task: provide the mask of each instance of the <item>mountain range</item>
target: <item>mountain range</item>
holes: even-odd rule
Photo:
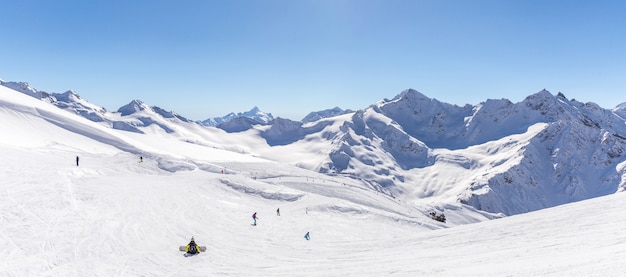
[[[520,102],[514,103],[506,99],[490,99],[475,105],[459,106],[441,102],[409,88],[391,99],[384,99],[356,112],[337,108],[311,113],[301,121],[275,118],[269,113],[262,112],[256,107],[249,111],[201,121],[193,121],[173,112],[135,100],[113,112],[88,102],[72,91],[59,94],[39,91],[22,82],[1,82],[1,85],[49,103],[108,128],[146,135],[165,135],[187,142],[246,154],[334,176],[345,176],[368,184],[371,190],[408,203],[430,199],[437,209],[452,208],[459,203],[496,216],[514,215],[623,191],[626,187],[626,103],[609,110],[592,103],[581,103],[560,93],[555,95],[545,90],[530,95]]]

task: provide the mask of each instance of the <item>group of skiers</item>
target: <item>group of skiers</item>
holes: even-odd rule
[[[201,252],[201,248],[195,242],[193,237],[192,236],[190,243],[184,248],[186,253],[192,255],[193,255],[197,254]],[[253,224],[251,225],[256,226],[257,224],[257,218],[258,220],[257,212],[252,213]],[[307,233],[303,236],[306,240],[310,240],[310,232],[305,232]],[[276,211],[277,216],[280,216],[280,209],[279,207]],[[307,214],[308,212],[308,207],[307,209]],[[181,249],[182,251],[182,246]]]
[[[258,219],[257,214],[255,211],[252,216],[253,222],[252,226],[256,226],[257,224],[256,220]],[[280,216],[280,209],[279,207],[276,211],[277,216]]]

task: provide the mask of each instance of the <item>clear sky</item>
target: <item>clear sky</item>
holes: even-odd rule
[[[405,89],[413,88],[432,98],[457,105],[477,104],[487,99],[507,98],[515,103],[545,88],[555,94],[560,92],[581,102],[593,102],[610,109],[626,100],[626,1],[485,0],[408,0],[245,0],[170,0],[75,0],[0,0],[0,78],[6,81],[26,81],[39,90],[59,93],[71,89],[92,103],[115,111],[135,98],[196,120],[249,110],[255,106],[276,116],[300,121],[309,112],[338,106],[345,109],[362,109],[384,98],[392,98]]]

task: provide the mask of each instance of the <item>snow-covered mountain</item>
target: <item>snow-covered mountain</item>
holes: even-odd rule
[[[106,121],[105,116],[107,112],[105,108],[94,105],[83,99],[73,91],[69,90],[63,93],[49,93],[44,91],[40,91],[32,87],[27,82],[5,82],[0,79],[0,85],[10,88],[46,102],[51,103],[60,108],[77,114],[90,120],[97,122]]]
[[[303,124],[304,123],[312,122],[325,118],[332,117],[340,115],[349,113],[353,113],[355,111],[349,110],[344,110],[338,107],[334,107],[336,108],[328,109],[324,110],[310,113],[302,119]]]
[[[413,90],[406,90],[392,100],[385,100],[356,113],[342,125],[342,131],[334,136],[334,147],[326,163],[320,166],[321,171],[342,173],[368,178],[407,200],[424,197],[447,196],[485,211],[510,215],[522,213],[617,192],[626,187],[623,163],[626,159],[626,127],[622,116],[591,103],[585,104],[568,100],[561,94],[555,96],[544,90],[530,96],[516,105],[507,100],[488,100],[478,105],[459,107],[431,99]],[[424,178],[449,167],[455,167],[455,174],[440,175],[436,178]]]
[[[39,91],[36,89],[32,87],[26,82],[13,82],[11,81],[7,82],[0,79],[0,85],[4,86],[11,89],[15,90],[30,96],[45,101],[49,102],[53,102],[55,99],[50,97],[50,94],[44,91]]]
[[[86,100],[82,98],[75,92],[70,90],[64,93],[50,93],[32,88],[27,82],[7,82],[1,81],[0,85],[13,89],[35,98],[52,104],[62,109],[81,116],[90,120],[111,128],[139,133],[146,133],[138,127],[150,127],[151,132],[158,131],[169,133],[176,133],[179,125],[194,125],[192,121],[174,112],[165,110],[156,106],[149,106],[140,100],[133,100],[128,104],[119,108],[117,112],[109,112],[104,108],[90,103]]]
[[[582,103],[568,99],[561,93],[554,95],[544,89],[517,103],[504,99],[486,101],[475,105],[457,106],[441,102],[409,89],[390,99],[384,99],[360,111],[344,111],[339,108],[309,114],[302,122],[272,117],[254,108],[250,112],[226,115],[217,129],[200,125],[172,112],[135,100],[115,112],[109,112],[85,101],[72,92],[59,95],[39,92],[24,83],[3,83],[6,86],[48,102],[111,128],[143,134],[166,134],[183,141],[244,153],[326,174],[337,174],[363,180],[371,189],[408,202],[426,198],[442,205],[459,202],[493,214],[512,215],[623,191],[626,187],[625,173],[626,129],[623,104],[610,111],[591,103]]]
[[[363,110],[307,123],[282,120],[267,126],[240,125],[236,131],[260,136],[277,152],[277,145],[286,150],[279,160],[296,164],[304,168],[325,173],[342,174],[366,180],[378,191],[409,201],[426,198],[434,198],[444,202],[462,202],[480,210],[508,215],[518,214],[622,191],[626,186],[624,166],[626,146],[626,126],[618,108],[613,111],[602,108],[592,103],[583,103],[567,99],[561,92],[555,96],[544,90],[529,96],[521,102],[513,103],[506,99],[486,101],[477,105],[460,107],[429,98],[414,90],[406,90],[391,100],[385,99]],[[323,154],[313,161],[287,158],[299,155],[295,149],[309,149]],[[444,168],[448,174],[437,174]]]
[[[615,107],[612,111],[616,114],[623,118],[626,118],[626,102]]]
[[[275,119],[272,114],[263,112],[257,107],[253,107],[250,111],[244,112],[234,113],[230,113],[222,117],[216,117],[207,119],[200,122],[202,125],[209,126],[217,126],[223,123],[225,123],[235,119],[244,118],[250,119],[259,124],[267,124]]]
[[[621,276],[626,269],[626,235],[624,231],[626,194],[621,193],[490,221],[499,216],[456,201],[456,191],[464,191],[448,180],[474,179],[486,173],[485,180],[523,162],[526,156],[543,157],[546,153],[537,153],[534,140],[563,141],[549,138],[551,122],[536,123],[520,133],[459,149],[433,148],[403,133],[398,124],[374,110],[394,101],[386,100],[365,110],[308,123],[277,119],[273,125],[255,125],[244,131],[228,133],[223,130],[165,117],[145,104],[134,101],[128,111],[112,113],[125,120],[149,117],[172,127],[169,133],[157,124],[137,125],[141,133],[115,129],[0,85],[0,157],[0,273],[7,276],[451,276]],[[301,168],[324,164],[334,143],[353,154],[347,158],[346,174],[325,174]],[[406,179],[383,187],[372,181],[386,170],[406,174]],[[192,237],[208,251],[188,258],[177,249]],[[392,166],[419,155],[421,149],[427,149],[422,158],[428,162],[409,165],[406,170]],[[415,191],[399,193],[393,186],[403,187],[402,183],[422,186]],[[382,143],[394,151],[387,156],[374,157]],[[545,188],[544,198],[554,198],[560,188]],[[592,179],[604,173],[592,166],[587,171]],[[577,130],[588,136],[586,126],[597,126],[586,120]],[[430,213],[445,214],[446,222],[434,221]],[[554,174],[540,164],[533,169],[548,175]],[[511,200],[533,203],[533,199],[522,199],[510,192]],[[366,176],[371,168],[381,168],[379,175]],[[251,227],[253,212],[259,215],[258,224]],[[396,146],[405,145],[409,155]],[[561,129],[575,124],[562,122]],[[573,149],[560,145],[563,153]],[[506,188],[517,189],[513,182]],[[590,153],[581,147],[577,152]],[[358,157],[361,165],[350,158]],[[603,148],[592,152],[602,154]]]

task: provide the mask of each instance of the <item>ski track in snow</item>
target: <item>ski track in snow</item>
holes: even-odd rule
[[[625,235],[626,217],[621,209],[626,202],[626,196],[619,194],[554,208],[534,213],[434,231],[419,225],[384,220],[380,217],[358,215],[364,210],[371,209],[376,213],[384,213],[374,207],[332,196],[349,194],[354,199],[361,197],[359,192],[337,191],[335,195],[315,194],[305,190],[306,196],[294,201],[261,197],[258,192],[246,193],[222,184],[224,178],[235,178],[252,188],[260,181],[244,176],[209,173],[200,170],[173,173],[157,171],[157,161],[136,162],[133,155],[82,155],[83,166],[71,166],[71,156],[60,157],[59,153],[27,153],[11,150],[2,152],[12,160],[30,161],[28,169],[6,168],[2,172],[15,177],[2,180],[1,270],[9,276],[80,276],[89,275],[124,276],[149,275],[154,276],[205,275],[239,276],[335,276],[339,275],[460,276],[596,275],[618,276],[624,268],[620,259],[626,257]],[[191,236],[209,249],[200,255],[185,258],[177,246],[186,244]],[[297,190],[296,186],[270,184],[266,189]],[[381,206],[388,205],[386,196],[368,200]],[[250,226],[253,211],[259,212],[258,226]],[[608,220],[599,220],[593,210],[602,211]],[[297,183],[295,175],[283,181],[290,184]],[[352,205],[357,212],[335,208]],[[312,234],[309,242],[302,237],[308,230]],[[313,185],[303,176],[302,184]],[[282,216],[276,216],[275,210],[280,207]]]

